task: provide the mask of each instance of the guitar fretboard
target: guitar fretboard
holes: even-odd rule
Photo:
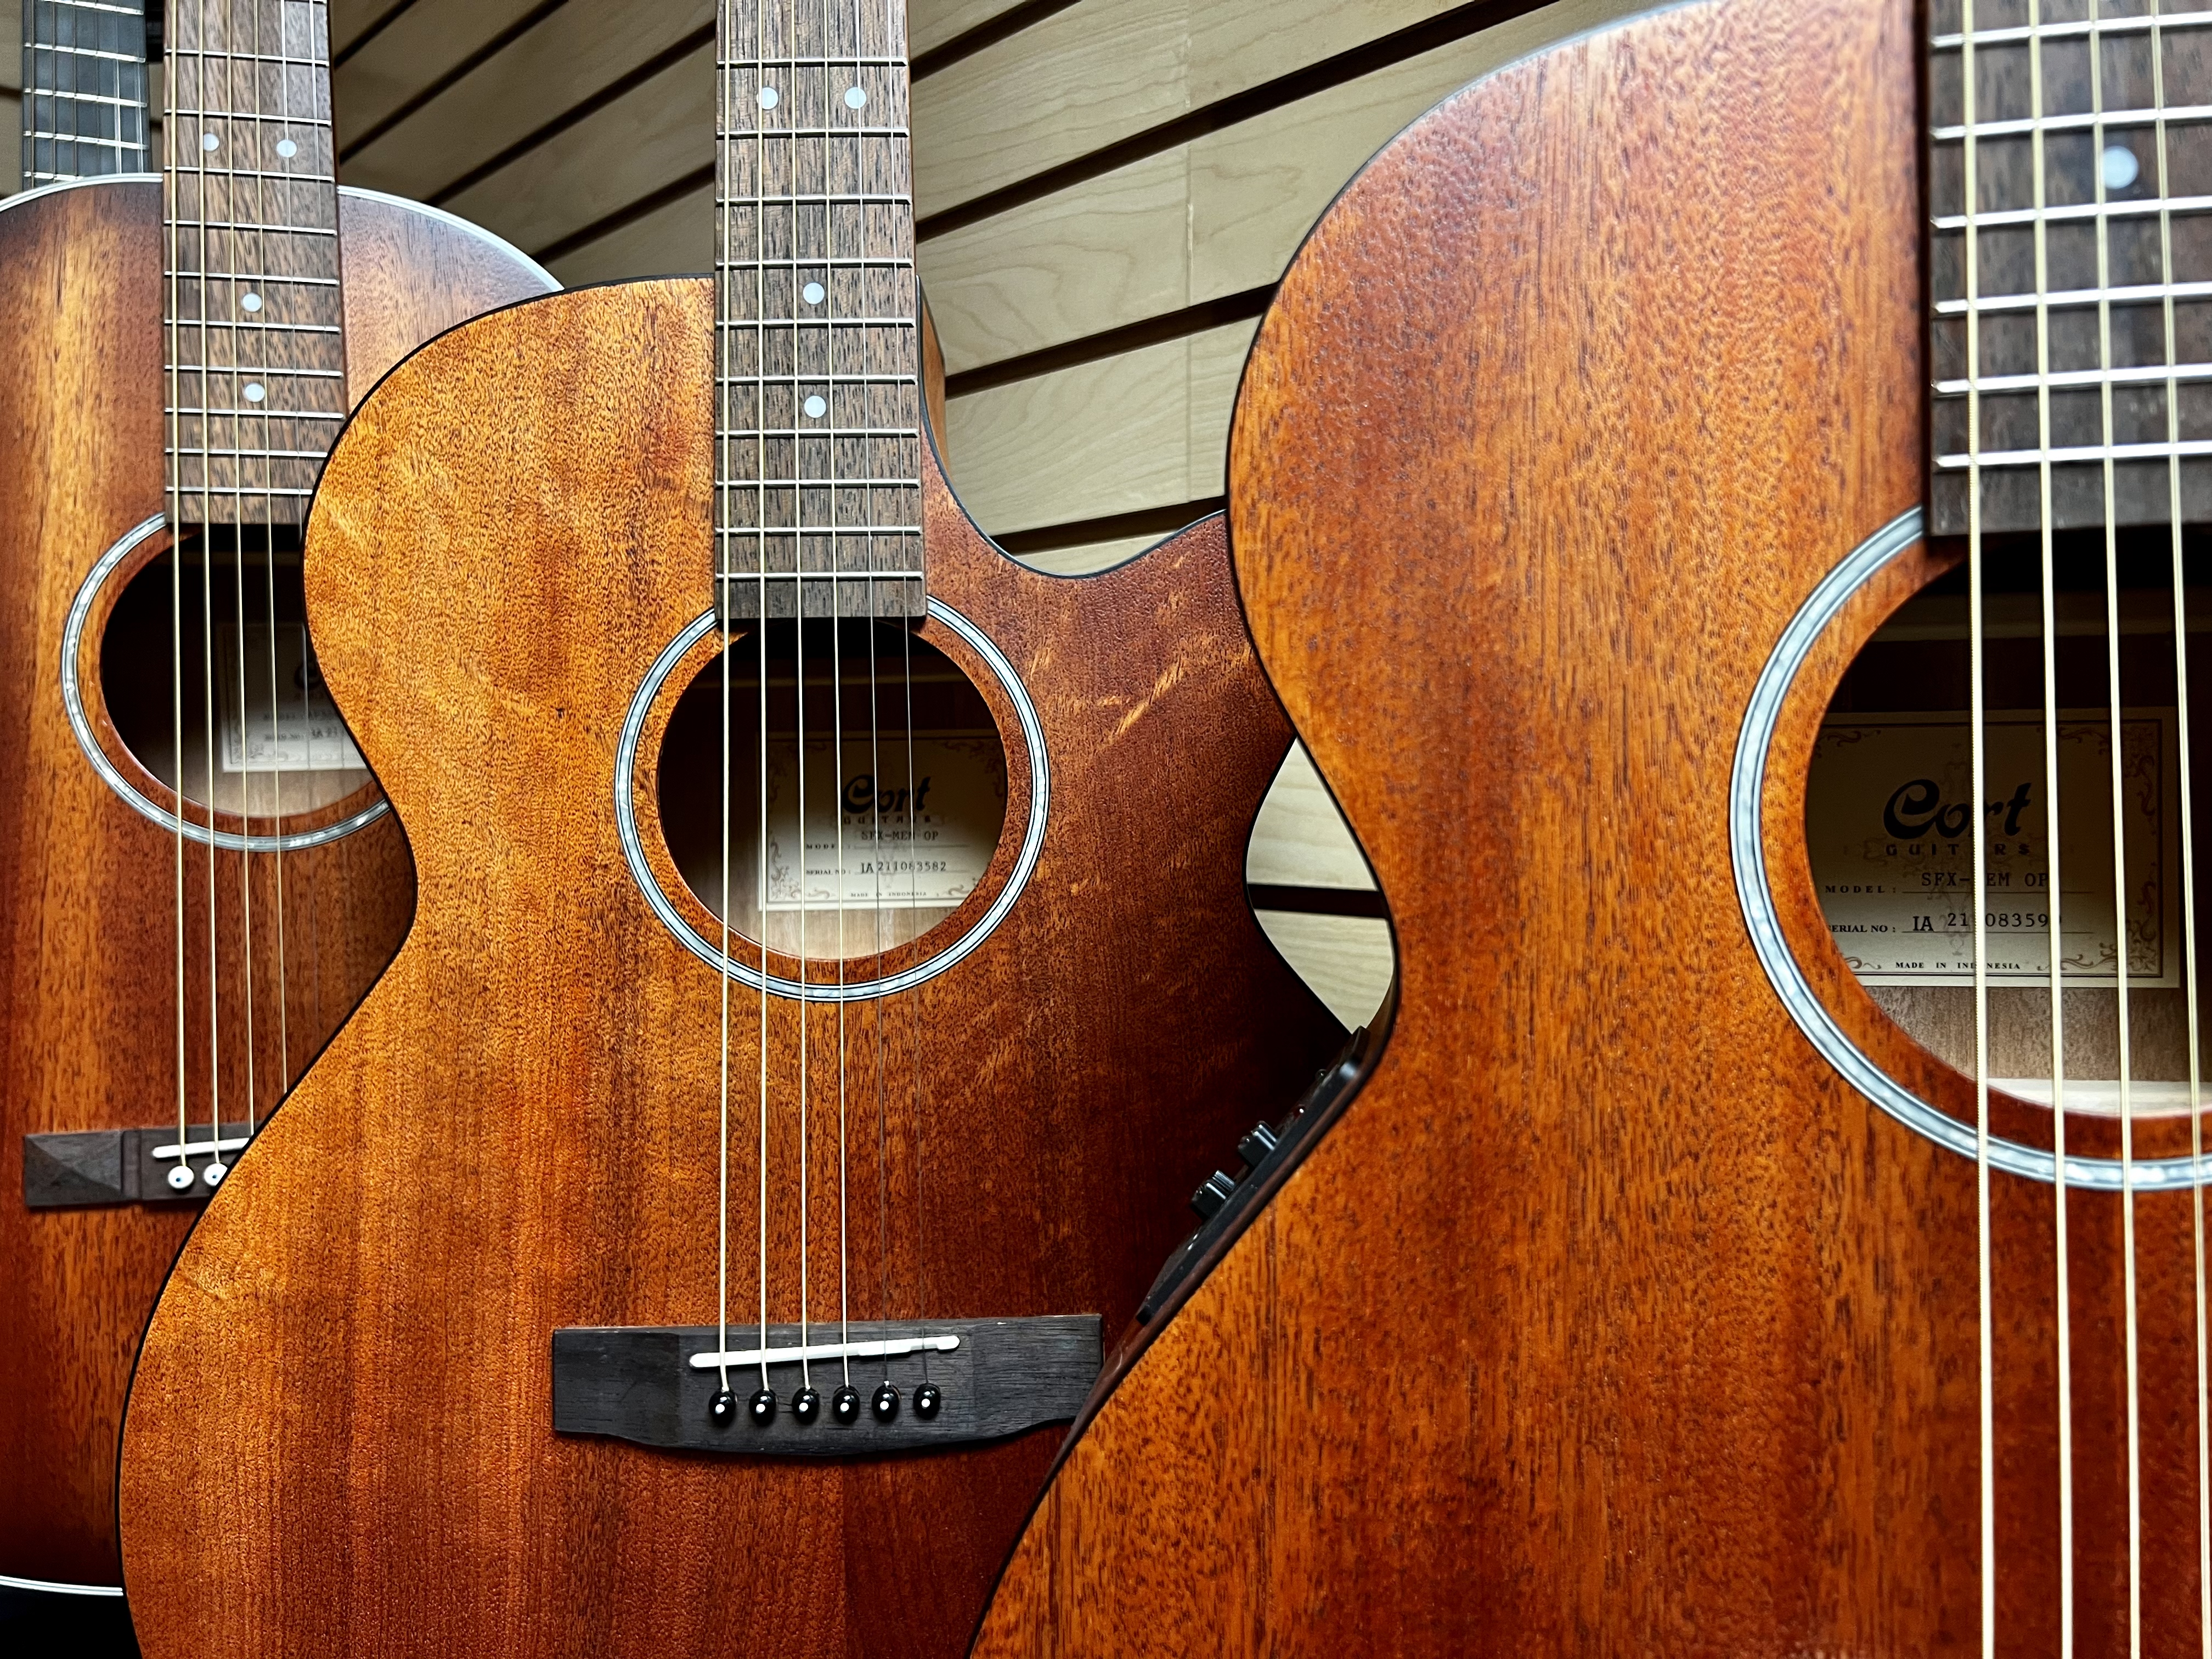
[[[925,611],[921,509],[919,361],[903,0],[725,0],[720,16],[718,159],[717,587],[731,616],[911,615]]]
[[[326,8],[321,0],[216,0],[177,10],[167,43],[167,118],[165,130],[165,259],[172,484],[185,523],[297,525],[347,410],[329,84]]]
[[[2179,458],[2184,519],[2212,517],[2212,0],[1935,0],[1929,64],[1934,509],[1938,532],[1963,533],[1968,526],[1968,473],[1978,471],[1984,530],[2027,530],[2040,526],[2046,460],[2054,528],[2106,522],[2106,462],[2111,461],[2111,518],[2120,524],[2167,522],[2172,513],[2171,458]]]
[[[131,0],[27,0],[23,8],[24,106],[21,172],[26,189],[75,179],[146,171],[149,166],[146,29],[143,10]]]

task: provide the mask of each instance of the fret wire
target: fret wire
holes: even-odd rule
[[[2047,375],[2023,373],[1981,377],[1972,384],[1981,392],[2029,391],[2045,386],[2057,389],[2165,382],[2171,375],[2188,383],[2212,378],[2212,362],[2198,362],[2089,369],[2054,371]],[[1936,381],[1934,390],[1941,397],[1963,396],[1970,386],[1966,378]]]
[[[144,99],[110,95],[79,91],[64,91],[58,88],[31,87],[25,89],[23,96],[33,100],[45,100],[73,104],[90,104],[118,108],[136,110],[143,107]]]
[[[1976,30],[1973,35],[1978,50],[1995,45],[2022,44],[2035,37],[2045,40],[2100,34],[2150,33],[2154,27],[2164,30],[2212,25],[2212,10],[2187,13],[2147,14],[2025,26],[2010,26]],[[1932,50],[1956,52],[1962,50],[1966,36],[1958,33],[1931,37]]]
[[[185,108],[172,106],[167,113],[176,118],[191,117],[206,119],[330,130],[332,123],[327,118],[301,115],[285,116],[258,114],[249,111],[222,111]],[[196,166],[183,170],[195,175],[204,170]],[[224,170],[210,168],[204,171],[213,173]]]
[[[40,53],[86,58],[136,66],[143,65],[143,58],[126,52],[112,52],[90,47],[41,41],[26,42],[27,50],[34,55]]]
[[[834,270],[859,269],[911,270],[915,262],[898,255],[805,258],[795,257],[743,260],[720,260],[715,266],[718,270],[750,270],[758,269],[801,268]],[[917,325],[913,319],[902,319],[899,321],[909,327]]]
[[[324,227],[204,220],[174,215],[170,222],[177,225],[216,230],[225,230],[261,234],[335,236],[338,234],[335,228]]]
[[[167,50],[170,57],[192,57],[204,59],[218,58],[232,62],[264,64],[312,70],[321,70],[328,67],[325,60],[312,58],[293,58],[287,56],[231,52],[205,47],[170,46]]]
[[[343,370],[322,368],[290,368],[257,365],[230,365],[193,363],[173,363],[166,366],[179,373],[247,374],[270,379],[299,378],[340,380],[344,377]]]
[[[343,333],[343,325],[239,320],[217,319],[174,319],[174,326],[202,328],[222,328],[265,332],[309,333],[337,335]]]
[[[32,129],[27,135],[35,139],[44,139],[104,149],[142,152],[148,147],[143,143],[124,138],[112,138],[100,135],[56,132],[40,129]]]
[[[2057,447],[2047,452],[2054,462],[2099,462],[2109,456],[2116,461],[2165,459],[2173,456],[2186,459],[2212,453],[2212,440],[2184,440],[2178,443],[2157,442]],[[2026,467],[2037,465],[2045,452],[2035,448],[2002,451],[1981,451],[1978,464],[1984,470],[1993,467]],[[1944,471],[1965,471],[1970,463],[1967,453],[1962,452],[1936,456],[1936,465]]]
[[[2141,107],[2040,117],[2014,118],[1977,123],[1974,131],[1978,139],[2029,135],[2038,131],[2075,131],[2097,127],[2127,127],[2154,126],[2162,120],[2168,124],[2212,121],[2212,105],[2190,105],[2166,108]],[[1930,139],[1939,143],[1962,143],[1967,132],[1963,125],[1934,129]]]
[[[1981,229],[2031,224],[2039,216],[2047,222],[2076,222],[2103,217],[2135,217],[2160,212],[2197,213],[2212,210],[2212,195],[2182,198],[2148,198],[2121,201],[2093,202],[2038,210],[2033,208],[1983,211],[1974,215],[1974,224]],[[1929,222],[1938,231],[1963,231],[1967,221],[1962,214],[1936,216]]]
[[[2106,291],[2092,289],[2055,291],[2041,297],[2052,308],[2089,306],[2107,296],[2115,302],[2148,301],[2166,298],[2185,299],[2212,297],[2212,281],[2118,286]],[[2032,293],[1978,296],[1972,308],[1979,313],[2032,310],[2039,297]],[[1963,316],[1969,307],[1964,299],[1937,301],[1934,309],[1941,316]]]
[[[268,448],[199,447],[187,446],[182,448],[167,448],[164,453],[182,459],[256,459],[320,461],[327,458],[327,451]]]
[[[337,288],[339,278],[293,276],[284,276],[271,275],[218,271],[203,272],[179,269],[164,270],[164,277],[190,278],[203,282],[247,282],[262,285],[264,289],[279,285],[289,285]],[[183,322],[193,320],[181,318],[173,320]]]
[[[171,412],[179,416],[210,418],[237,417],[245,418],[295,420],[315,422],[343,422],[348,416],[344,412],[257,409],[212,409],[175,406]]]
[[[915,327],[913,319],[891,317],[856,317],[848,318],[799,317],[756,319],[737,318],[724,319],[722,326],[732,329],[758,329],[788,326],[822,328],[870,328]]]

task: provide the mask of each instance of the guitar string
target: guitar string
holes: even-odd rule
[[[206,55],[197,58],[196,81],[201,140],[197,147],[197,210],[200,248],[199,349],[198,353],[203,450],[201,534],[203,584],[201,641],[204,720],[204,787],[209,832],[206,859],[210,1082],[210,1160],[204,1174],[219,1181],[223,1166],[219,1149],[222,1061],[220,1021],[220,972],[217,902],[217,851],[215,840],[216,746],[212,602],[215,507],[212,382],[207,351],[210,252],[209,193],[210,177],[209,139],[223,140],[211,131]],[[207,10],[202,6],[198,44],[204,48],[209,38]]]
[[[2176,309],[2173,294],[2172,196],[2164,67],[2165,37],[2160,0],[2149,0],[2157,180],[2163,325],[2168,373],[2165,398],[2168,446],[2168,514],[2175,647],[2176,725],[2181,848],[2180,890],[2183,912],[2183,980],[2192,1166],[2201,1165],[2203,1149],[2193,843],[2186,586],[2184,552]],[[2195,1341],[2200,1650],[2212,1654],[2212,1425],[2208,1425],[2204,1187],[2200,1180],[2191,1185],[2192,1325]]]
[[[830,562],[833,737],[832,750],[833,821],[836,826],[836,872],[833,899],[837,930],[837,1098],[838,1303],[842,1386],[850,1385],[848,1211],[847,1006],[843,994],[847,975],[845,825],[845,755],[842,721],[842,592],[840,585],[843,562],[837,489],[840,454],[836,429],[841,412],[836,375],[838,297],[833,285],[825,280],[823,336],[829,453],[828,522]],[[819,94],[820,163],[823,174],[823,244],[826,277],[834,274],[837,246],[833,191],[836,181],[831,121],[831,11],[825,8],[821,19]],[[794,323],[794,345],[799,333]]]
[[[811,1364],[805,1352],[810,1340],[811,1243],[811,1005],[805,990],[810,982],[808,927],[811,909],[808,888],[807,829],[805,594],[806,587],[806,493],[804,485],[793,483],[796,752],[796,844],[798,860],[796,1014],[799,1022],[798,1103],[799,1361],[802,1389],[811,1389]],[[799,254],[799,209],[796,203],[797,139],[786,133],[781,151],[793,193],[778,203],[779,227],[792,259]],[[778,109],[796,92],[798,50],[796,7],[787,8],[790,49]],[[789,429],[794,463],[799,449],[797,338],[794,326],[783,342],[793,351]]]
[[[717,364],[715,499],[710,519],[714,533],[713,598],[720,620],[719,881],[722,969],[719,973],[718,1203],[717,1207],[717,1368],[719,1395],[728,1395],[728,1320],[731,1021],[729,958],[733,892],[731,879],[732,706],[731,683],[732,647],[726,512],[730,451],[727,403],[732,374],[724,292],[732,254],[730,233],[732,186],[730,149],[732,59],[733,55],[732,0],[720,0],[717,8],[717,325],[714,356]]]
[[[756,635],[758,644],[759,734],[759,843],[757,861],[760,949],[760,1087],[758,1170],[759,1285],[758,1342],[762,1391],[770,1389],[767,1358],[769,1030],[768,890],[769,690],[767,646],[769,620],[767,559],[766,339],[764,327],[754,327],[750,417],[756,447],[754,520],[759,579]],[[766,138],[757,101],[745,115],[753,122],[754,173],[751,222],[754,253],[755,319],[765,320],[765,270],[767,260]],[[755,85],[758,88],[765,62],[767,0],[753,0]]]
[[[187,945],[184,829],[185,808],[184,750],[183,627],[184,503],[183,384],[180,363],[183,240],[179,234],[179,124],[174,113],[177,90],[173,69],[165,88],[172,108],[164,122],[164,247],[167,265],[166,381],[169,441],[166,477],[170,539],[172,649],[172,770],[174,790],[173,811],[177,1098],[179,1164],[188,1183],[191,1178],[189,1148]]]
[[[912,216],[909,209],[893,218],[893,245],[885,252],[903,285],[898,295],[899,316],[910,321],[898,362],[910,374],[900,383],[901,432],[912,428],[915,482],[913,511],[900,514],[901,547],[907,547],[908,526],[921,526],[924,519],[920,508],[919,287],[912,257]],[[928,1337],[929,1281],[925,1222],[927,1190],[922,1077],[921,990],[918,987],[906,994],[911,1015],[912,1097],[910,1118],[913,1143],[918,1335]],[[910,84],[904,9],[900,0],[886,0],[883,15],[886,48],[882,56],[895,62],[888,75],[896,91],[890,154],[896,196],[910,203]],[[913,655],[914,624],[910,617],[902,622],[907,796],[908,931],[910,938],[919,937],[918,775],[915,726]],[[925,1341],[920,1352],[924,1381],[931,1371],[931,1351]],[[916,530],[915,546],[923,539]]]
[[[238,775],[240,841],[237,865],[240,901],[240,978],[244,1040],[246,1121],[251,1129],[256,1094],[253,982],[254,963],[251,868],[251,770],[246,749],[245,528],[250,459],[243,453],[245,432],[252,419],[232,415],[229,421],[240,454],[233,462],[235,489],[230,498],[232,526],[232,574],[240,771]],[[265,270],[268,252],[266,228],[242,233],[234,228],[228,230],[239,265],[247,264],[247,246],[254,247]],[[227,139],[221,155],[231,165],[223,188],[226,219],[234,226],[241,181]],[[229,355],[232,408],[240,403],[247,370],[240,361],[244,356],[234,329]],[[241,107],[238,84],[242,68],[234,51],[225,52],[226,103],[234,114]],[[261,46],[258,27],[262,0],[244,0],[248,34],[257,58]],[[226,18],[225,46],[232,48],[239,32],[235,9]],[[244,71],[254,81],[252,108],[259,108],[258,68]],[[252,156],[255,173],[264,171],[262,155]],[[262,416],[264,446],[268,443],[269,419]],[[232,285],[232,309],[236,309],[236,283]],[[258,147],[263,137],[256,123],[254,142]],[[257,223],[265,227],[266,218],[257,213]],[[210,811],[212,815],[214,787],[211,772]]]
[[[279,1102],[289,1089],[289,988],[285,932],[283,778],[279,647],[276,612],[276,499],[273,494],[264,497],[264,606],[270,697],[271,848],[270,870],[275,908],[274,956],[276,1000]],[[293,125],[291,61],[281,12],[277,20],[279,130],[289,139]],[[316,7],[307,15],[310,34],[304,49],[312,77],[315,65],[327,59],[327,9]],[[263,312],[255,313],[264,362],[270,350],[266,313],[271,296],[263,293]],[[282,193],[288,221],[296,208],[298,193],[288,169]],[[313,770],[313,744],[311,721],[301,725],[307,769]],[[301,673],[303,684],[308,677],[309,648],[302,623]],[[274,449],[272,421],[264,437]],[[325,24],[319,40],[314,28],[319,15]],[[267,464],[273,482],[276,464],[272,458]],[[246,717],[241,697],[241,730]]]
[[[1991,1276],[1988,994],[1986,947],[1986,816],[1979,808],[1986,798],[1983,641],[1983,539],[1981,517],[1978,216],[1978,213],[1974,0],[1961,0],[1964,222],[1968,447],[1969,673],[1972,813],[1973,993],[1975,1050],[1978,1462],[1981,1644],[1984,1659],[1996,1659],[1993,1347]]]
[[[2068,1237],[2069,1188],[2063,1176],[2067,1152],[2064,1062],[2058,720],[2056,641],[2055,523],[2051,416],[2048,252],[2045,217],[2047,186],[2040,0],[2029,0],[2031,109],[2036,124],[2031,149],[2033,187],[2038,395],[2044,748],[2049,975],[2048,979],[2054,1164],[2054,1240],[2056,1380],[2057,1412],[2060,1633],[2062,1659],[2070,1659],[2074,1645],[2075,1571],[2073,1557],[2074,1512],[2071,1399],[2070,1265]]]
[[[2140,1659],[2142,1641],[2142,1538],[2139,1345],[2130,984],[2131,964],[2127,922],[2129,892],[2124,829],[2124,728],[2121,706],[2119,584],[2112,383],[2110,252],[2104,158],[2107,141],[2101,49],[2089,54],[2095,236],[2103,511],[2110,798],[2117,958],[2114,978],[2120,1139],[2127,1509],[2127,1593],[2129,1650],[2132,1659]],[[2089,0],[2092,31],[2100,18],[2100,0]]]

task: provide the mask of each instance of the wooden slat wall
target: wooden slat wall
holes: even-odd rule
[[[1409,120],[1468,81],[1532,49],[1649,5],[1645,0],[908,0],[915,56],[915,153],[921,268],[951,375],[945,448],[961,493],[983,526],[1038,567],[1073,574],[1126,558],[1219,501],[1229,416],[1243,356],[1273,284],[1313,219],[1370,155]],[[509,237],[571,284],[705,269],[709,262],[713,0],[331,0],[342,178],[447,206]],[[1347,1019],[1364,1018],[1388,983],[1389,945],[1371,892],[1368,873],[1303,753],[1294,753],[1255,830],[1249,867],[1271,934]],[[11,33],[0,42],[0,88],[13,88],[21,61]],[[0,0],[0,27],[14,29],[20,0]]]
[[[15,193],[21,185],[21,82],[22,58],[21,29],[22,0],[0,0],[0,198]]]

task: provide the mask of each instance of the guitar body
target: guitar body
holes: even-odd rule
[[[632,697],[709,600],[714,289],[703,278],[596,288],[499,313],[420,352],[369,401],[332,457],[310,526],[310,605],[332,690],[407,830],[420,884],[416,921],[398,958],[210,1206],[177,1263],[143,1352],[127,1420],[121,1510],[132,1607],[149,1655],[202,1652],[210,1575],[245,1586],[224,1618],[223,1650],[241,1655],[958,1654],[1054,1450],[1056,1428],[913,1457],[772,1459],[667,1450],[551,1431],[549,1339],[562,1327],[714,1322],[719,978],[650,909],[617,833],[616,763]],[[838,1300],[839,1065],[852,1071],[853,1318],[1102,1313],[1110,1341],[1178,1231],[1157,1194],[1194,1186],[1240,1131],[1293,1095],[1341,1035],[1263,940],[1242,892],[1244,840],[1289,739],[1242,629],[1218,520],[1100,576],[1060,580],[1015,566],[981,537],[927,460],[924,495],[932,593],[988,636],[1033,700],[1051,770],[1043,848],[1015,906],[965,958],[913,991],[846,1006],[770,1000],[766,1030],[774,1093],[771,1320],[798,1320],[797,1068],[812,1081],[812,1318],[834,1333]],[[756,994],[732,987],[733,1319],[753,1317],[752,1123],[763,1039]],[[936,616],[919,633],[977,680],[1009,750],[1009,825],[1036,799],[1006,689]],[[653,815],[662,702],[646,717],[636,790],[645,856],[684,917],[713,925],[674,875]],[[973,898],[945,925],[956,931],[1008,877],[1010,833]],[[399,662],[392,637],[441,641]]]
[[[1922,1655],[1980,1650],[1975,1163],[1887,1115],[1844,1080],[1792,1019],[1747,930],[1730,794],[1753,693],[1799,607],[1854,550],[1922,503],[1925,459],[1917,9],[1887,0],[1720,0],[1673,8],[1556,47],[1474,85],[1413,125],[1350,186],[1298,255],[1258,337],[1234,422],[1230,499],[1239,581],[1264,666],[1378,875],[1401,961],[1395,1020],[1363,1088],[1089,1416],[1011,1559],[976,1648],[990,1658],[1210,1653]],[[1973,1086],[1910,1041],[1859,987],[1826,934],[1805,852],[1804,787],[1814,735],[1843,669],[1885,615],[1951,563],[1907,537],[1821,634],[1790,687],[1753,800],[1779,932],[1820,1003],[1873,1065],[1972,1132]],[[2059,1652],[2051,1186],[1994,1177],[1996,1626],[2009,1651]],[[2196,1441],[2186,1196],[2142,1198],[2142,1651],[2197,1652]],[[2121,1432],[2118,1201],[2073,1198],[2077,1650],[2126,1652],[2126,1449]],[[1996,1130],[2048,1146],[2050,1119],[1997,1097]],[[2073,1120],[2069,1151],[2112,1157],[2112,1124]]]
[[[88,763],[61,696],[63,645],[72,607],[102,554],[165,507],[161,205],[159,183],[137,176],[64,187],[0,204],[0,447],[9,458],[0,499],[0,1575],[71,1583],[117,1583],[112,1491],[122,1407],[139,1334],[196,1205],[131,1203],[30,1209],[25,1200],[25,1135],[175,1124],[178,1064],[176,836],[125,801]],[[264,1109],[282,1058],[296,1077],[396,950],[413,907],[405,842],[388,814],[356,834],[284,855],[286,1058],[276,1030],[274,872],[255,854],[252,958],[263,1018],[254,1037]],[[343,204],[349,384],[363,392],[414,344],[485,308],[546,290],[544,274],[505,245],[429,209],[349,191]],[[246,944],[237,854],[219,854],[210,890],[205,846],[187,843],[183,902],[203,928],[186,963],[187,1075],[196,1105],[209,1086],[207,918],[212,917],[222,982],[234,983]],[[174,799],[121,743],[100,692],[99,626],[130,573],[127,563],[95,598],[80,675],[87,716],[104,754],[147,799]],[[224,1083],[242,1101],[246,1036],[240,1000],[227,996],[221,1010]],[[334,821],[336,810],[288,819],[288,831]]]

